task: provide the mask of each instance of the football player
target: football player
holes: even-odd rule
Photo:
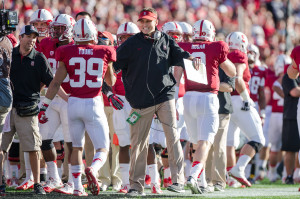
[[[59,47],[56,52],[56,58],[59,63],[59,67],[56,74],[47,91],[43,105],[39,114],[42,119],[46,120],[45,111],[58,91],[61,84],[68,74],[70,78],[70,96],[68,100],[68,115],[70,132],[73,149],[71,156],[71,168],[74,184],[74,191],[73,195],[78,196],[87,196],[81,181],[82,158],[84,135],[85,128],[86,129],[93,143],[96,152],[91,166],[86,168],[85,172],[88,182],[90,190],[94,196],[99,194],[99,185],[96,176],[99,170],[106,161],[109,148],[109,129],[106,117],[104,112],[103,101],[101,95],[101,89],[104,78],[109,87],[114,85],[116,79],[113,72],[112,66],[112,62],[116,61],[116,53],[112,46],[101,46],[97,45],[97,31],[95,26],[91,20],[87,19],[81,19],[74,25],[74,39],[77,45],[67,45]]]
[[[245,169],[252,158],[265,144],[265,139],[263,133],[261,119],[256,109],[254,108],[255,104],[250,97],[249,82],[251,77],[248,65],[247,51],[248,41],[247,37],[242,32],[232,32],[227,36],[226,40],[229,46],[230,52],[227,57],[235,64],[237,74],[235,86],[237,90],[233,92],[231,97],[233,106],[233,113],[230,120],[228,135],[228,144],[233,140],[234,145],[227,145],[229,146],[227,155],[232,161],[227,164],[227,168],[229,171],[229,175],[236,179],[242,184],[246,186],[251,186],[251,183],[245,178]],[[236,134],[238,132],[238,127],[243,132],[250,141],[246,144],[245,144],[241,150],[239,159],[235,166],[235,152],[234,147],[239,138]]]
[[[67,107],[68,95],[70,91],[69,77],[67,76],[63,83],[58,95],[54,99],[47,110],[47,116],[49,120],[46,124],[42,124],[45,122],[40,120],[40,132],[42,136],[42,148],[43,156],[47,165],[48,180],[43,189],[48,193],[53,191],[54,189],[58,189],[62,187],[61,179],[59,177],[56,163],[55,163],[57,155],[53,143],[53,137],[61,124],[63,131],[57,133],[63,133],[66,144],[70,152],[72,151],[72,146],[69,129],[68,122]],[[74,43],[72,38],[73,34],[72,35],[73,28],[75,21],[72,17],[66,14],[59,14],[53,21],[50,26],[50,33],[51,37],[47,37],[40,42],[40,51],[45,55],[49,62],[54,75],[56,73],[58,66],[58,61],[55,59],[57,47],[65,45],[73,45]],[[57,190],[58,192],[68,194],[73,194],[73,186],[72,179],[73,178],[69,177],[69,181],[61,190]],[[70,168],[70,154],[68,160]]]
[[[53,20],[53,16],[52,15],[48,10],[44,9],[38,9],[31,15],[29,23],[34,26],[37,30],[39,34],[35,47],[35,49],[39,51],[39,45],[42,40],[43,39],[49,36],[49,29],[50,24]]]
[[[179,44],[183,49],[191,53],[193,57],[201,58],[201,61],[206,69],[207,84],[203,84],[190,80],[185,71],[185,87],[186,93],[183,98],[184,110],[184,116],[190,140],[194,145],[195,152],[193,158],[193,163],[187,183],[193,194],[201,194],[202,192],[197,184],[197,178],[201,175],[204,166],[206,162],[207,156],[211,146],[214,141],[214,137],[217,132],[219,125],[219,117],[218,115],[219,103],[217,95],[219,88],[219,84],[218,67],[220,66],[228,76],[233,77],[236,73],[234,66],[227,58],[228,50],[228,45],[222,41],[215,41],[215,29],[212,23],[207,20],[198,20],[193,27],[193,43],[185,43]],[[179,68],[175,74],[175,78],[177,81],[177,88],[179,85],[183,70]]]
[[[191,25],[186,22],[178,22],[181,27],[182,31],[182,42],[186,42],[189,43],[193,41],[192,37],[193,33],[193,29]]]
[[[259,49],[256,45],[252,44],[249,44],[247,48],[248,61],[249,69],[250,67],[251,78],[249,83],[250,95],[251,99],[254,101],[256,110],[260,113],[260,115],[263,124],[266,117],[265,109],[266,107],[266,102],[264,89],[265,85],[266,73],[266,68],[261,66],[261,64],[259,58],[260,54]],[[256,168],[257,174],[256,172],[255,180],[261,180],[263,179],[265,175],[266,167],[269,156],[269,150],[268,143],[266,135],[264,135],[266,139],[266,141],[265,146],[261,149],[258,159],[257,157],[258,162],[256,162],[257,167]]]

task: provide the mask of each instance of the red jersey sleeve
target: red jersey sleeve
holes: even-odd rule
[[[247,56],[246,54],[241,52],[242,51],[234,50],[236,51],[232,51],[229,55],[228,53],[228,58],[234,63],[247,63],[248,61]]]
[[[8,36],[7,34],[7,37],[10,41],[13,47],[17,47],[15,46],[19,43],[18,42],[16,38],[13,34],[9,34]]]
[[[222,63],[227,60],[227,57],[229,50],[227,43],[223,41],[221,41],[219,42],[221,47],[220,48],[220,52],[221,50],[219,58],[219,63]]]
[[[294,48],[291,53],[291,57],[295,62],[297,66],[299,72],[300,60],[300,46],[298,46]]]
[[[116,60],[116,51],[114,47],[111,47],[107,48],[107,55],[108,53],[107,61],[110,62],[115,62]]]

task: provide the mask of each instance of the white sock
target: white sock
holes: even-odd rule
[[[152,165],[147,165],[149,172],[149,174],[151,178],[151,183],[156,184],[160,183],[159,182],[159,175],[157,167],[157,164],[150,164]]]
[[[81,180],[81,176],[82,166],[80,165],[72,165],[71,167],[73,180],[74,184],[74,190],[77,190],[82,191],[83,188]]]
[[[168,168],[164,168],[164,179],[169,179],[167,178],[171,177],[171,174],[169,166]]]
[[[245,169],[245,177],[248,179],[250,177],[252,164],[247,164],[246,168]]]
[[[6,178],[6,179],[10,179],[12,177],[10,176],[11,174],[10,168],[11,170],[9,160],[6,159],[4,164],[5,166],[5,170],[4,174]]]
[[[203,168],[203,164],[198,161],[194,161],[192,167],[190,171],[190,176],[192,176],[196,181]]]
[[[71,183],[73,185],[74,184],[72,175],[72,171],[71,164],[68,164],[69,171],[68,182],[69,183]]]
[[[241,170],[245,170],[245,169],[247,165],[251,160],[252,158],[250,156],[246,155],[241,155],[239,158],[237,163],[236,166],[238,168]]]
[[[129,181],[129,172],[130,166],[128,162],[128,164],[124,163],[120,163],[120,170],[122,183],[123,185],[127,185],[130,184]]]
[[[52,161],[48,161],[50,162],[46,162],[47,167],[48,179],[51,178],[52,178],[56,181],[60,181],[60,177],[59,176],[56,162]]]
[[[30,179],[33,180],[33,173],[32,173],[30,161],[29,156],[29,152],[24,152],[24,159],[26,174],[26,179],[23,181],[26,181]]]
[[[97,172],[98,174],[99,169],[103,166],[106,161],[108,154],[109,153],[103,152],[97,152],[94,156],[93,161],[91,166],[93,169],[96,175]]]
[[[188,178],[189,177],[191,166],[191,161],[188,159],[187,159],[183,162],[185,162],[185,169],[184,167],[185,177]]]
[[[198,185],[203,187],[206,188],[207,187],[207,183],[206,178],[205,171],[204,168],[200,176],[197,177],[200,177],[196,180],[198,181]]]
[[[63,166],[62,164],[60,168],[59,167],[57,168],[59,177],[61,180],[62,176]]]
[[[11,177],[12,179],[14,177],[18,179],[18,165],[10,165]]]

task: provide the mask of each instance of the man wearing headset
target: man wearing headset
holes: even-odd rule
[[[169,161],[171,169],[173,184],[167,189],[174,192],[184,192],[183,154],[177,129],[175,102],[174,95],[176,95],[174,86],[176,82],[172,74],[172,67],[173,65],[184,67],[183,58],[189,59],[193,61],[193,66],[198,69],[201,61],[200,59],[191,57],[189,53],[184,51],[178,46],[173,38],[164,33],[158,31],[156,27],[158,23],[156,10],[152,8],[145,8],[139,13],[138,25],[141,31],[124,42],[117,50],[117,60],[114,65],[116,71],[121,70],[125,89],[125,96],[132,108],[131,112],[127,120],[131,125],[131,154],[130,177],[130,184],[131,188],[127,194],[130,196],[140,196],[144,195],[144,184],[149,137],[149,131],[154,113],[160,119],[166,136],[169,155]]]

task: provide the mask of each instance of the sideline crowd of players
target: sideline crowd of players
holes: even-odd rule
[[[182,68],[174,66],[174,76],[177,82],[176,89],[177,128],[185,155],[185,170],[186,184],[194,194],[224,190],[226,186],[221,182],[214,182],[208,185],[205,175],[206,170],[205,166],[209,151],[219,127],[219,118],[218,113],[219,105],[217,95],[220,85],[218,73],[220,67],[227,75],[235,80],[231,95],[233,113],[225,127],[228,131],[227,144],[227,162],[223,164],[227,171],[226,182],[228,186],[237,187],[248,186],[267,177],[271,182],[275,182],[281,174],[284,183],[289,184],[300,181],[300,171],[299,160],[295,160],[300,144],[297,134],[286,142],[293,140],[294,148],[287,147],[283,137],[282,129],[286,128],[283,117],[285,92],[283,90],[282,82],[288,66],[293,62],[295,71],[299,66],[296,53],[292,53],[292,57],[282,52],[277,58],[273,69],[267,67],[259,60],[260,50],[253,44],[249,44],[246,35],[240,32],[231,32],[224,41],[217,41],[214,25],[209,20],[199,20],[192,26],[185,22],[166,22],[160,31],[173,37],[180,47],[195,57],[199,57],[206,68],[208,85],[204,85],[188,79],[187,75]],[[55,78],[49,87],[41,91],[41,100],[39,118],[39,126],[42,139],[41,150],[45,164],[41,164],[41,180],[44,191],[48,193],[53,191],[65,194],[73,194],[79,196],[86,196],[81,177],[84,140],[82,132],[86,130],[95,149],[94,153],[85,149],[85,156],[91,152],[93,157],[90,163],[86,162],[85,174],[89,189],[93,195],[98,195],[100,190],[105,191],[110,184],[103,183],[99,173],[106,161],[109,161],[108,154],[111,139],[113,145],[119,145],[119,157],[111,157],[118,160],[116,166],[119,171],[117,175],[121,179],[117,182],[110,181],[115,191],[126,193],[130,190],[129,174],[130,126],[126,121],[132,108],[126,99],[121,71],[114,76],[113,64],[116,60],[116,50],[130,37],[140,32],[139,28],[132,22],[126,22],[118,28],[116,39],[108,32],[98,32],[88,13],[83,12],[76,15],[76,21],[70,15],[60,14],[55,17],[46,9],[38,9],[32,15],[29,23],[37,29],[39,35],[35,44],[35,49],[43,53],[48,60]],[[168,161],[168,154],[166,140],[160,119],[154,114],[150,134],[147,164],[147,173],[145,183],[149,185],[152,193],[161,194],[161,183],[166,188],[172,185],[171,166]],[[6,166],[7,185],[22,190],[33,188],[34,182],[30,165],[28,152],[24,152],[26,179],[19,185],[19,153],[18,140],[14,140],[7,155]],[[104,103],[114,108],[112,122],[108,122],[104,110]],[[64,161],[64,173],[67,177],[66,183],[62,184],[62,174],[59,161]],[[114,126],[114,132],[109,135],[109,123]],[[93,118],[98,118],[99,124],[93,124]],[[68,156],[64,156],[64,145],[68,151]],[[286,163],[283,169],[279,172],[282,162]],[[7,124],[2,131],[6,133]],[[282,154],[281,149],[288,152]],[[156,163],[157,157],[161,163]],[[162,174],[160,180],[159,170]],[[76,66],[75,72],[72,66]],[[255,171],[250,170],[255,167]],[[92,109],[96,106],[97,110]]]

